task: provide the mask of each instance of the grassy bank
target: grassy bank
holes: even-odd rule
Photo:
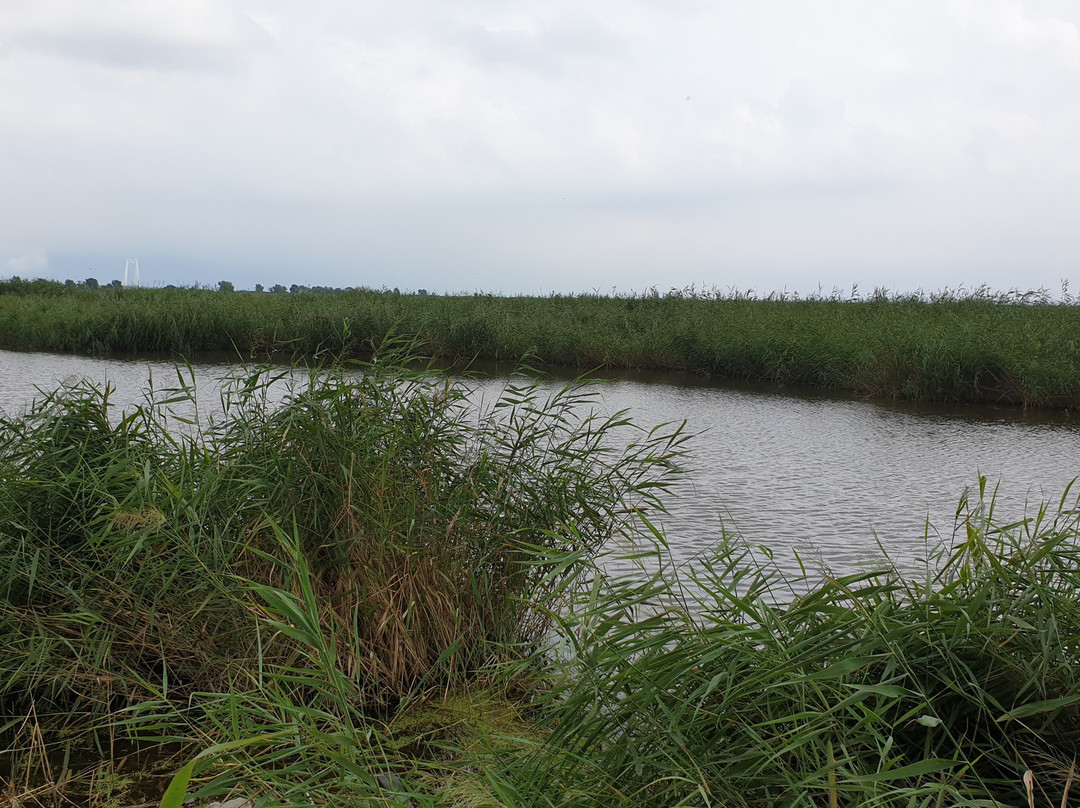
[[[621,417],[589,417],[590,391],[573,388],[542,399],[535,384],[508,384],[499,400],[480,415],[463,400],[467,390],[433,374],[406,372],[411,355],[384,352],[373,365],[324,367],[302,374],[262,369],[236,379],[225,395],[228,413],[211,424],[176,423],[167,407],[194,401],[194,391],[182,384],[128,414],[110,412],[107,390],[84,385],[60,389],[19,418],[0,422],[0,728],[10,750],[4,780],[30,788],[32,758],[56,767],[81,745],[158,741],[185,744],[272,737],[261,752],[279,760],[288,748],[313,766],[343,765],[357,772],[357,794],[377,787],[368,773],[372,756],[393,745],[387,723],[413,699],[490,684],[506,666],[527,668],[553,621],[547,603],[577,574],[576,560],[589,556],[622,529],[636,506],[656,507],[656,492],[675,468],[680,430],[642,432]],[[240,764],[206,786],[216,793],[246,779]]]
[[[176,352],[188,356],[223,351],[257,357],[273,351],[314,353],[322,349],[363,357],[388,334],[414,339],[426,355],[447,360],[489,359],[516,362],[527,356],[538,362],[587,369],[602,367],[685,371],[719,378],[815,387],[866,395],[939,402],[974,402],[1073,408],[1080,403],[1080,306],[1050,303],[1038,298],[940,294],[933,299],[876,297],[865,300],[759,300],[688,293],[619,298],[594,296],[509,297],[408,295],[353,289],[331,294],[281,294],[180,289],[90,289],[47,282],[0,282],[0,348],[82,353]]]
[[[757,562],[739,545],[723,544],[693,572],[617,583],[583,607],[566,628],[575,639],[573,660],[545,700],[547,737],[541,751],[513,764],[519,794],[550,794],[550,805],[910,805],[1024,805],[1028,771],[1037,805],[1066,805],[1080,740],[1080,697],[1077,658],[1080,510],[1072,499],[1026,523],[994,522],[991,499],[980,492],[979,499],[961,503],[958,540],[933,561],[925,578],[908,580],[887,565],[863,573],[794,580]]]
[[[18,804],[181,805],[240,793],[267,805],[537,806],[1016,805],[1026,802],[1025,771],[1040,805],[1060,804],[1080,740],[1080,506],[1067,496],[1029,521],[1003,523],[982,487],[960,504],[956,539],[913,580],[890,568],[794,581],[725,538],[691,571],[667,567],[664,537],[651,530],[643,509],[657,509],[685,445],[679,428],[640,429],[623,416],[592,417],[589,388],[571,387],[549,397],[522,379],[482,416],[465,404],[463,388],[436,374],[413,374],[401,353],[382,357],[360,377],[335,364],[302,375],[253,369],[229,389],[227,417],[201,426],[171,422],[167,407],[193,398],[184,383],[125,415],[109,411],[107,390],[83,386],[60,389],[19,418],[0,421],[0,794]],[[642,549],[642,572],[613,578],[596,574],[595,555],[615,535],[631,535]]]

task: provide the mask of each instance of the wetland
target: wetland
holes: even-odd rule
[[[241,796],[265,805],[569,806],[574,805],[1012,805],[1067,796],[1079,736],[1080,510],[1074,490],[1080,435],[1065,403],[1073,382],[1031,362],[1009,397],[971,379],[903,397],[840,384],[803,385],[805,375],[702,374],[674,364],[659,375],[609,360],[589,385],[546,374],[437,369],[414,339],[383,340],[362,357],[344,320],[329,316],[320,328],[340,341],[291,365],[95,356],[0,350],[0,792],[18,805],[200,804]],[[24,295],[45,335],[97,323],[96,339],[125,333],[115,316],[154,333],[140,296],[123,290],[87,320],[60,327],[45,295]],[[133,749],[149,755],[152,787],[124,767]],[[1075,358],[1038,325],[1035,341]],[[943,356],[964,355],[964,327]],[[974,301],[980,317],[1002,302]],[[197,316],[215,311],[211,292]]]

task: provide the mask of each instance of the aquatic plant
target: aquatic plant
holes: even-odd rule
[[[25,739],[48,727],[50,749],[68,732],[92,727],[145,742],[205,738],[250,752],[249,736],[308,746],[324,742],[346,758],[401,701],[491,681],[501,665],[530,658],[546,634],[558,594],[579,571],[579,564],[625,527],[637,506],[655,507],[681,452],[682,428],[640,430],[622,413],[598,414],[590,387],[573,385],[550,392],[537,381],[516,376],[487,409],[467,404],[468,382],[411,366],[412,353],[389,344],[370,362],[281,369],[262,367],[241,374],[222,390],[223,415],[201,421],[170,414],[195,406],[195,391],[181,370],[175,388],[153,390],[147,403],[123,414],[110,411],[109,390],[85,382],[44,395],[21,417],[0,420],[0,727]],[[264,746],[280,756],[281,743]]]
[[[1028,520],[1003,521],[984,482],[959,504],[955,536],[914,577],[886,564],[845,575],[808,569],[797,579],[731,535],[690,568],[671,568],[665,535],[647,521],[680,463],[686,437],[679,425],[642,430],[623,413],[600,414],[588,385],[553,389],[517,375],[488,407],[470,398],[469,381],[415,366],[411,350],[391,343],[370,362],[248,369],[222,389],[220,413],[198,412],[189,372],[180,367],[174,387],[152,389],[145,405],[115,413],[107,389],[80,383],[42,396],[23,416],[0,419],[0,794],[23,805],[115,793],[126,782],[125,757],[162,747],[150,794],[172,808],[190,798],[252,797],[264,805],[726,806],[731,805],[1012,805],[1068,795],[1079,738],[1080,506],[1070,491]],[[641,572],[626,575],[596,557],[618,535],[629,536]],[[82,778],[77,770],[88,752],[97,759]]]
[[[1044,506],[1033,519],[1004,524],[997,521],[982,478],[977,501],[960,503],[956,541],[927,563],[925,578],[907,578],[890,566],[850,574],[790,579],[738,541],[729,540],[680,576],[669,570],[604,583],[563,620],[561,637],[572,649],[546,698],[545,726],[550,733],[542,747],[503,772],[519,794],[544,794],[529,805],[1016,805],[1025,801],[1024,773],[1030,770],[1048,794],[1066,793],[1080,742],[1080,686],[1076,637],[1080,635],[1080,504],[1065,493],[1056,511]]]
[[[803,297],[777,293],[761,299],[751,291],[675,290],[623,296],[565,295],[534,297],[409,295],[359,288],[324,294],[222,293],[206,289],[98,289],[39,282],[0,282],[0,347],[82,353],[174,352],[187,356],[219,351],[246,358],[330,351],[365,358],[391,333],[414,340],[423,355],[448,361],[491,360],[517,362],[525,355],[549,365],[592,370],[598,368],[676,370],[726,379],[839,390],[861,395],[947,402],[977,402],[1072,409],[1080,402],[1080,309],[1067,291],[1058,299],[1045,292],[993,294],[984,288],[900,295],[878,290],[869,295],[829,293]]]

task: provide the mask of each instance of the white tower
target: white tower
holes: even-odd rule
[[[139,263],[137,259],[127,259],[125,264],[123,286],[126,287],[129,285],[129,270],[133,265],[134,269],[134,275],[133,282],[135,287],[137,288],[141,287],[141,284],[139,268]]]

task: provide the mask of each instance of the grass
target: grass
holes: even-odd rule
[[[519,793],[542,794],[543,805],[1015,805],[1025,802],[1024,772],[1031,770],[1048,794],[1065,792],[1080,740],[1080,683],[1078,679],[1080,508],[1068,496],[1030,521],[1002,525],[993,517],[993,499],[980,488],[978,502],[960,504],[958,541],[928,564],[925,579],[906,579],[892,567],[801,581],[785,580],[778,571],[754,562],[745,546],[723,543],[682,586],[670,572],[614,583],[584,603],[562,626],[574,650],[545,700],[544,725],[550,733],[541,752],[513,765]]]
[[[195,400],[187,375],[124,415],[110,410],[108,389],[83,384],[44,395],[23,417],[0,420],[0,793],[22,805],[59,803],[177,805],[242,795],[262,805],[569,806],[991,806],[1066,802],[1080,735],[1080,505],[1070,491],[1028,520],[1002,520],[984,481],[959,503],[956,533],[914,578],[888,565],[842,574],[811,570],[795,581],[730,535],[690,570],[670,567],[665,536],[647,522],[686,449],[680,427],[639,428],[623,414],[595,416],[589,386],[572,385],[550,395],[525,377],[515,377],[492,406],[479,412],[467,399],[468,385],[438,372],[414,372],[409,351],[390,344],[373,362],[298,369],[252,368],[223,392],[224,417],[179,425],[168,409]],[[604,575],[594,561],[615,534],[634,538],[642,568],[637,574]]]
[[[522,297],[410,295],[354,288],[329,294],[225,292],[189,288],[96,290],[41,281],[0,281],[0,348],[83,353],[175,352],[186,356],[222,351],[254,358],[275,351],[313,353],[326,349],[352,356],[366,356],[390,333],[415,341],[423,355],[450,361],[481,359],[516,362],[525,355],[548,365],[588,369],[598,368],[675,370],[727,379],[841,390],[861,395],[944,402],[978,402],[1040,407],[1072,408],[1080,404],[1080,307],[1039,294],[992,295],[986,290],[893,296],[879,290],[870,296],[758,299],[746,294],[678,290],[627,297],[579,296]]]
[[[347,766],[359,791],[376,787],[367,761],[385,755],[391,717],[414,699],[492,684],[503,668],[532,658],[554,619],[551,604],[579,571],[579,564],[622,530],[636,506],[652,506],[676,464],[684,437],[679,428],[641,431],[621,413],[606,418],[590,414],[591,389],[573,385],[549,396],[524,376],[508,382],[501,397],[481,413],[466,402],[467,386],[433,372],[410,371],[411,354],[389,344],[370,363],[324,365],[310,370],[255,368],[223,392],[225,416],[207,424],[177,423],[168,407],[189,411],[196,394],[182,371],[175,388],[156,391],[146,405],[123,414],[111,412],[108,389],[84,383],[45,395],[22,416],[0,421],[0,725],[19,755],[16,770],[36,755],[39,764],[80,740],[101,745],[103,736],[128,741],[200,744],[231,752],[234,761],[202,787],[218,794],[242,780],[251,760],[281,759],[292,748],[319,773]]]

